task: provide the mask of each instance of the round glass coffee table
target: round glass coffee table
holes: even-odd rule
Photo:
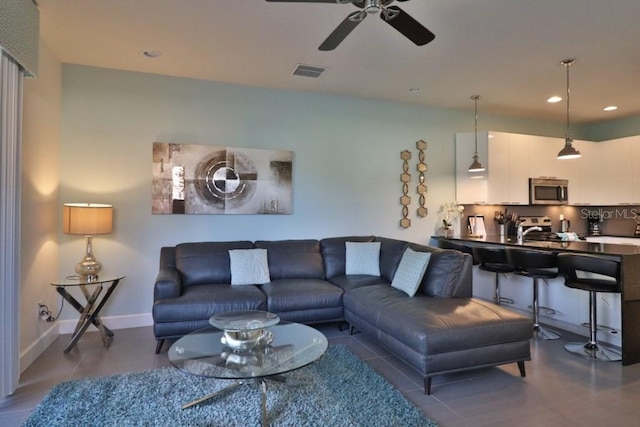
[[[262,424],[267,427],[268,423],[266,400],[266,379],[286,383],[287,379],[284,373],[298,369],[315,361],[323,355],[328,345],[326,337],[314,328],[302,324],[279,321],[274,314],[258,311],[230,312],[227,317],[213,316],[210,321],[214,326],[201,329],[191,333],[177,340],[169,349],[168,356],[173,366],[187,373],[200,376],[220,379],[239,380],[225,388],[183,405],[184,409],[213,398],[246,383],[257,383],[261,390]]]

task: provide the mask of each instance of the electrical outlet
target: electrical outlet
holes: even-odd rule
[[[52,314],[46,305],[39,302],[38,305],[38,315],[41,320],[47,322],[51,322],[56,319],[52,316]]]

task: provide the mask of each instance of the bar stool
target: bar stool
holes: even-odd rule
[[[500,297],[500,274],[510,273],[514,271],[514,267],[508,262],[506,249],[497,247],[488,247],[474,246],[472,249],[474,260],[477,260],[480,270],[491,272],[495,273],[495,285],[494,302],[500,305],[503,301],[513,303],[513,300]]]
[[[537,250],[517,249],[507,248],[507,256],[510,263],[514,268],[514,273],[521,276],[533,278],[533,301],[532,305],[534,329],[532,338],[540,340],[551,340],[561,338],[559,333],[543,328],[539,323],[539,304],[538,297],[539,279],[548,279],[558,277],[557,260],[557,254],[553,252],[549,252]]]
[[[469,254],[473,256],[473,265],[478,265],[477,259],[473,255],[472,248],[468,246],[449,240],[445,239],[438,239],[438,247],[442,249],[446,249],[457,250],[461,252]]]
[[[566,253],[560,253],[557,259],[560,273],[565,276],[565,286],[576,289],[584,290],[589,292],[589,329],[590,335],[588,343],[567,343],[564,347],[569,352],[586,358],[604,361],[619,361],[623,359],[620,352],[614,349],[609,349],[599,345],[597,339],[597,292],[616,293],[621,293],[620,265],[618,261],[590,255],[582,255]]]

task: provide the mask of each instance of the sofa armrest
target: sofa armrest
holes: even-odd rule
[[[156,301],[164,299],[175,298],[181,295],[182,291],[182,282],[180,273],[174,266],[165,266],[160,268],[154,286],[154,301]]]

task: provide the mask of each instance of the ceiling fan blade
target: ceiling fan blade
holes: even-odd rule
[[[401,9],[395,6],[388,7],[388,9],[394,13],[397,13],[396,16],[388,20],[384,18],[384,13],[379,14],[381,19],[386,22],[414,43],[419,46],[425,45],[435,39],[435,35],[413,18]]]
[[[366,14],[363,15],[361,20],[355,21],[351,19],[351,14],[341,22],[338,26],[327,38],[319,47],[319,50],[324,51],[329,51],[335,49],[356,27],[366,16]],[[355,12],[356,14],[360,12]]]

